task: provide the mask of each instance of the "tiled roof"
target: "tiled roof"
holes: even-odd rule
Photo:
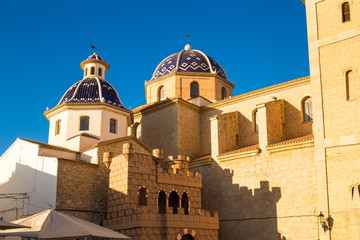
[[[271,144],[267,147],[271,147],[285,145],[294,143],[298,143],[307,141],[312,140],[314,139],[314,135],[313,134],[309,134],[309,135],[302,136],[294,138],[283,140],[276,143]]]
[[[202,52],[197,50],[183,50],[183,51],[173,54],[164,59],[157,67],[153,75],[151,80],[153,80],[174,72],[193,72],[208,73],[212,73],[216,74],[225,79],[228,80],[228,78],[223,68],[213,59]]]
[[[241,147],[225,152],[224,152],[218,155],[221,156],[228,155],[236,153],[245,152],[255,150],[259,148],[259,144],[254,144],[256,145],[244,146],[246,147]]]
[[[58,104],[58,106],[62,104],[69,103],[104,103],[120,108],[125,109],[116,91],[113,86],[105,80],[97,78],[85,78],[79,81],[69,88],[62,98]]]
[[[71,150],[70,149],[58,146],[44,143],[31,140],[20,138],[18,139],[35,144],[39,145],[41,147],[51,149],[63,151],[75,153],[79,153],[79,152]]]

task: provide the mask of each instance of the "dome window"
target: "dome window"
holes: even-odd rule
[[[222,99],[224,99],[228,96],[227,95],[225,87],[222,87]]]
[[[102,68],[99,68],[98,71],[98,75],[101,76],[102,76]]]
[[[89,117],[87,116],[83,116],[81,117],[80,118],[80,129],[81,131],[85,130],[83,131],[89,130]]]
[[[91,73],[89,74],[94,75],[95,73],[95,67],[91,67]]]
[[[164,86],[160,86],[158,90],[158,101],[163,100],[166,98],[165,95],[165,91]]]
[[[117,130],[117,120],[113,119],[110,119],[110,133],[112,133],[116,134]]]
[[[61,120],[60,119],[56,121],[55,128],[55,135],[59,135],[61,130]]]
[[[196,82],[192,82],[190,86],[190,94],[191,98],[195,98],[199,96],[199,84]]]

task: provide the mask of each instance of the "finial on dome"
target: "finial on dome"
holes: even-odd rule
[[[185,46],[185,50],[189,51],[190,49],[191,51],[191,45],[189,43],[189,39],[190,35],[188,34],[186,34],[187,38],[187,45]]]
[[[97,42],[95,42],[95,45],[91,44],[90,44],[92,49],[93,47],[95,50],[95,54],[97,54],[97,52],[96,51],[101,49],[97,48]]]

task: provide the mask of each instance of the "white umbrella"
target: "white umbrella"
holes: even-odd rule
[[[78,238],[87,236],[91,236],[103,238],[130,238],[125,235],[89,222],[63,213],[57,212],[53,210],[48,210],[20,219],[11,222],[15,224],[21,224],[30,228],[20,228],[16,229],[0,230],[0,236],[17,236],[31,238]]]
[[[7,222],[0,220],[0,230],[10,229],[17,228],[26,228],[26,226],[16,224]]]

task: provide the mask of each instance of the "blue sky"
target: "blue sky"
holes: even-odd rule
[[[305,9],[304,4],[299,0],[258,1],[228,0],[192,0],[101,0],[0,0],[0,46],[2,57],[0,58],[1,82],[0,155],[19,137],[47,143],[49,123],[42,113],[48,108],[54,107],[68,88],[82,78],[83,71],[78,64],[93,53],[90,44],[97,42],[100,49],[99,54],[110,65],[110,69],[106,74],[106,78],[116,89],[125,106],[132,109],[145,103],[144,81],[150,79],[158,63],[168,56],[183,49],[186,44],[186,32],[191,35],[190,42],[192,48],[200,50],[214,59],[225,69],[230,81],[235,83],[234,95],[240,94],[293,79],[309,75]]]

